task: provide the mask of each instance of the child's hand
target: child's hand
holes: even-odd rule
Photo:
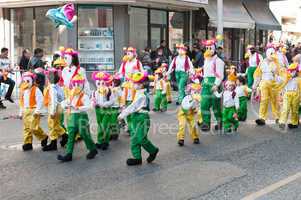
[[[118,121],[122,121],[123,119],[121,115],[118,116]]]
[[[237,113],[234,113],[233,116],[233,118],[237,120],[238,118],[238,117]]]

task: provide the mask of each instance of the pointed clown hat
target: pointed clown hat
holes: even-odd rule
[[[148,74],[145,72],[137,72],[133,74],[131,78],[131,79],[133,82],[134,83],[142,83],[148,79]]]

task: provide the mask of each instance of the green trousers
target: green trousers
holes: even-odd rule
[[[112,107],[110,110],[110,118],[111,116],[110,123],[111,121],[110,126],[110,135],[119,135],[120,131],[119,122],[118,123],[119,108],[117,107]]]
[[[133,113],[131,116],[131,123],[136,126],[134,126],[133,131],[130,136],[130,145],[132,154],[135,159],[140,159],[142,158],[141,153],[141,148],[144,148],[148,153],[152,154],[156,152],[158,148],[153,145],[150,141],[147,136],[150,128],[150,118],[148,113]]]
[[[109,143],[110,137],[110,127],[111,121],[110,108],[97,108],[95,109],[96,115],[96,119],[98,126],[97,142],[98,144]]]
[[[212,91],[212,87],[213,87],[215,81],[215,77],[207,77],[205,78],[204,79],[202,85],[203,86],[201,94],[201,100],[202,98],[201,105],[201,110],[203,121],[203,123],[209,126],[210,126],[211,118],[211,108],[212,108],[215,118],[219,124],[221,121],[221,115],[222,117],[221,108],[221,99],[216,97],[213,93]]]
[[[154,107],[156,111],[157,109],[157,111],[161,109],[166,110],[167,110],[167,104],[168,106],[166,94],[164,94],[163,95],[162,90],[156,90],[154,98]]]
[[[248,110],[247,109],[247,105],[248,97],[244,96],[243,96],[239,98],[239,108],[237,112],[238,115],[238,119],[241,121],[245,121],[247,118],[247,114]]]
[[[188,73],[181,71],[176,71],[175,74],[177,84],[179,93],[178,96],[178,102],[181,103],[185,96],[185,88],[187,84],[188,78]]]
[[[65,130],[66,131],[65,123],[64,122],[65,118],[64,115],[65,117],[64,112],[63,112],[61,113],[60,114],[60,120],[61,128],[62,126]]]
[[[231,107],[227,108],[224,107],[223,112],[223,126],[225,131],[227,131],[231,130],[232,126],[235,129],[237,129],[239,125],[239,121],[238,120],[233,118],[233,116],[236,112],[236,111],[235,107]]]
[[[96,149],[95,143],[93,141],[91,137],[90,130],[88,114],[84,112],[82,113],[71,113],[68,118],[67,128],[68,132],[68,140],[66,150],[66,152],[71,154],[74,152],[73,151],[75,140],[76,135],[79,133],[81,137],[84,141],[86,146],[89,151]]]
[[[250,89],[251,89],[254,81],[254,76],[253,78],[254,74],[255,70],[256,70],[256,66],[249,66],[247,70],[247,84]]]
[[[131,135],[132,130],[131,115],[129,115],[126,117],[126,122],[128,127],[128,131]],[[129,105],[133,102],[131,101],[127,101],[126,104],[127,107]]]

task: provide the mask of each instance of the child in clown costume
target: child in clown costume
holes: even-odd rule
[[[113,104],[111,108],[111,114],[110,112],[111,117],[110,132],[110,139],[113,140],[117,140],[119,136],[120,130],[118,119],[118,115],[120,114],[120,108],[122,100],[122,94],[121,81],[121,77],[118,73],[113,76],[112,89],[111,88],[112,93],[110,98],[113,102]]]
[[[133,158],[129,158],[127,161],[127,165],[131,166],[134,165],[142,165],[141,148],[143,148],[149,153],[149,157],[147,158],[147,162],[150,163],[154,161],[159,151],[159,149],[151,143],[147,136],[150,126],[150,117],[148,113],[149,103],[149,99],[144,88],[144,84],[148,78],[147,74],[140,72],[132,74],[132,80],[134,84],[135,89],[137,90],[134,101],[130,105],[124,109],[118,117],[119,120],[125,119],[127,116],[131,115],[131,123],[135,125],[135,128],[133,128],[130,137],[131,153],[132,151]]]
[[[158,112],[158,111],[162,111],[163,112],[167,110],[167,96],[166,98],[167,86],[165,80],[164,80],[162,68],[158,68],[155,72],[154,89],[155,93],[154,100],[154,107],[153,111]]]
[[[263,59],[263,57],[258,53],[253,45],[248,45],[247,49],[247,53],[245,54],[245,58],[248,58],[248,63],[249,65],[246,71],[247,79],[247,83],[249,88],[251,89],[253,84],[254,80],[253,76],[255,71],[257,67]]]
[[[177,138],[179,146],[183,146],[184,144],[185,130],[186,123],[188,123],[189,127],[189,132],[194,144],[199,144],[199,137],[197,131],[197,119],[196,119],[199,107],[200,101],[200,97],[199,93],[201,89],[201,85],[197,83],[191,83],[188,87],[190,91],[189,95],[185,96],[178,111],[177,117],[179,122],[179,130],[177,134]]]
[[[246,121],[247,117],[248,109],[247,110],[247,105],[249,93],[253,91],[247,87],[245,77],[240,75],[240,76],[237,77],[236,86],[235,90],[237,98],[239,99],[239,108],[237,111],[239,121]]]
[[[267,119],[268,109],[269,102],[270,102],[272,110],[273,115],[275,119],[276,123],[278,123],[280,115],[279,110],[279,102],[277,101],[279,94],[279,87],[280,85],[278,81],[279,79],[280,67],[278,64],[276,53],[274,47],[268,47],[266,51],[266,57],[259,65],[254,73],[254,83],[252,88],[253,92],[253,97],[256,96],[257,88],[259,86],[260,94],[260,101],[259,114],[259,118],[255,121],[257,125],[265,125],[265,120]]]
[[[27,72],[23,74],[22,79],[20,99],[20,105],[22,113],[23,123],[23,136],[24,138],[23,151],[28,151],[33,149],[32,143],[33,135],[37,137],[37,139],[41,141],[41,146],[44,147],[47,145],[48,136],[44,132],[40,126],[40,121],[41,115],[40,117],[41,110],[43,106],[43,95],[39,88],[34,84],[35,75],[31,72]]]
[[[57,150],[57,141],[60,136],[61,138],[61,145],[63,148],[66,144],[68,139],[68,134],[67,136],[66,131],[61,125],[61,116],[62,110],[60,104],[64,99],[64,93],[62,88],[58,84],[60,79],[59,72],[54,68],[50,68],[48,71],[48,79],[49,83],[46,89],[45,88],[44,99],[44,103],[47,108],[48,106],[48,124],[49,136],[51,141],[49,145],[43,147],[43,151],[48,151]]]
[[[239,109],[239,99],[235,91],[235,85],[236,79],[235,75],[232,74],[228,76],[228,79],[225,84],[225,90],[223,93],[223,122],[224,132],[232,132],[232,127],[234,131],[236,131],[239,125],[238,115],[237,112]]]
[[[179,106],[185,96],[185,90],[187,83],[189,75],[190,74],[194,74],[194,68],[192,63],[189,57],[186,55],[187,49],[182,43],[181,45],[177,45],[177,48],[179,55],[174,58],[169,67],[169,69],[167,73],[169,76],[174,70],[175,72],[175,73],[177,85],[179,89],[179,93],[177,103]]]
[[[288,118],[288,115],[291,114],[290,124],[289,122],[288,127],[290,129],[298,128],[299,120],[299,108],[300,100],[301,84],[301,80],[299,76],[298,78],[297,72],[298,68],[298,64],[293,63],[289,67],[288,65],[287,73],[287,77],[285,77],[284,86],[284,92],[282,109],[280,117],[279,124],[280,129],[284,129]]]
[[[172,103],[172,89],[170,79],[167,73],[168,69],[168,64],[166,63],[162,63],[161,66],[163,75],[166,85],[166,96],[168,104]]]
[[[125,50],[126,55],[123,59],[123,61],[121,65],[119,70],[119,74],[121,75],[123,80],[121,81],[124,81],[131,77],[132,74],[136,72],[140,72],[144,71],[143,68],[142,63],[138,60],[137,56],[137,52],[135,48],[131,47],[129,47]]]
[[[221,129],[221,121],[222,115],[221,106],[221,102],[220,98],[216,97],[213,92],[218,92],[221,86],[221,84],[224,78],[224,62],[217,56],[216,49],[216,40],[206,40],[201,43],[207,48],[204,54],[205,62],[203,68],[203,77],[202,84],[201,99],[202,97],[201,105],[201,109],[203,122],[201,126],[201,131],[209,131],[211,124],[211,109],[213,110],[215,118],[217,122],[215,129]]]
[[[89,84],[88,80],[86,76],[86,72],[84,68],[80,67],[79,59],[78,56],[78,52],[70,48],[66,48],[68,49],[61,49],[62,53],[63,56],[66,63],[66,68],[65,66],[62,72],[62,78],[64,82],[64,93],[66,98],[69,98],[71,89],[71,80],[75,75],[80,74],[84,77],[85,81],[85,92],[88,96],[91,93]]]
[[[97,86],[97,90],[93,93],[92,98],[93,107],[95,107],[96,117],[98,125],[97,145],[96,143],[97,148],[103,150],[107,150],[109,146],[110,134],[110,119],[111,121],[110,108],[114,102],[111,97],[112,93],[110,88],[108,84],[109,84],[110,79],[111,75],[105,72],[96,72],[92,74],[92,79],[95,80],[96,86]]]
[[[132,103],[132,102],[135,97],[136,91],[134,87],[133,83],[129,77],[128,76],[126,83],[125,81],[122,85],[122,92],[121,107],[124,108]],[[131,126],[130,128],[131,120],[131,115],[128,115],[125,121],[127,125],[127,130],[130,134],[131,130]]]
[[[91,137],[90,133],[89,120],[87,112],[91,108],[91,104],[89,96],[85,94],[84,86],[86,81],[84,77],[80,74],[76,74],[71,80],[72,88],[69,98],[65,99],[62,103],[62,108],[67,110],[69,116],[68,117],[67,127],[68,133],[68,140],[66,148],[66,155],[58,155],[57,159],[63,162],[67,162],[72,161],[72,157],[75,140],[76,134],[80,134],[81,137],[84,141],[86,146],[89,151],[86,157],[88,159],[93,159],[97,153],[96,146]]]

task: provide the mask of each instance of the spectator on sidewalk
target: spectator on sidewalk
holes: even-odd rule
[[[33,72],[37,71],[37,69],[39,68],[44,70],[45,68],[45,64],[46,64],[42,59],[44,55],[44,53],[43,49],[39,48],[37,48],[34,50],[34,54],[33,56],[30,60],[28,66],[29,70],[31,70]],[[40,72],[36,73],[36,83],[38,84],[38,88],[43,92],[45,84],[45,75],[42,73],[38,73]],[[38,71],[42,71],[40,70],[38,70]]]
[[[5,95],[5,99],[12,103],[14,103],[14,102],[11,97],[15,84],[15,83],[12,79],[8,77],[9,73],[11,73],[12,69],[10,63],[10,61],[8,57],[8,50],[7,48],[3,48],[1,49],[0,60],[0,84],[3,83],[9,85],[9,87]],[[0,109],[4,109],[7,107],[5,107],[0,98]]]
[[[168,59],[164,54],[164,49],[160,48],[158,48],[157,51],[156,55],[155,62],[153,69],[154,71],[159,68],[162,64],[163,63],[169,64],[168,63]]]
[[[196,44],[192,47],[194,48],[195,56],[194,61],[193,59],[193,64],[195,68],[199,68],[203,67],[204,63],[204,58],[203,53],[199,45],[197,44]]]
[[[172,57],[172,53],[167,45],[166,40],[162,40],[160,43],[160,47],[157,49],[162,49],[163,50],[163,54],[168,60],[171,55]]]
[[[30,60],[31,54],[31,53],[29,49],[24,49],[22,53],[22,55],[20,59],[19,65],[21,74],[25,71],[29,70],[28,69],[28,65]]]

